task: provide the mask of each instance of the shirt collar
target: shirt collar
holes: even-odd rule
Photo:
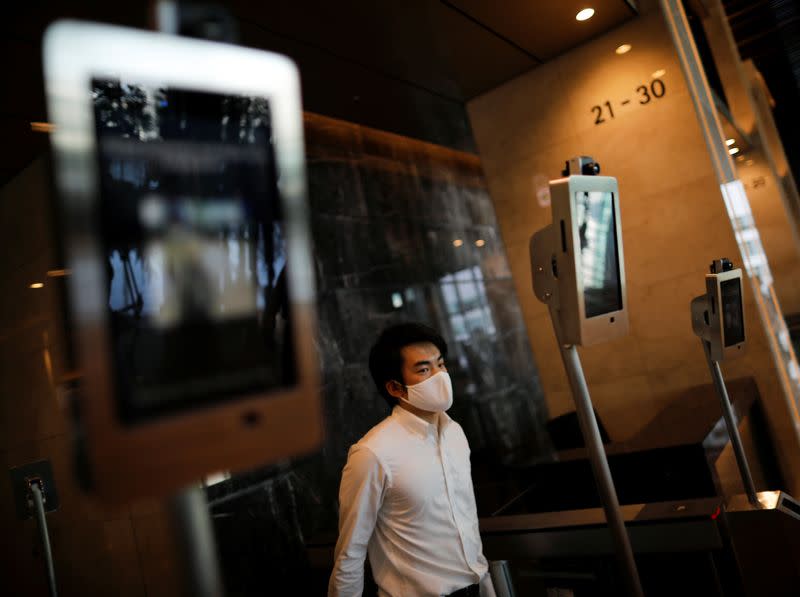
[[[419,435],[424,438],[431,434],[437,436],[437,431],[442,432],[448,427],[452,420],[446,412],[441,412],[438,417],[439,429],[436,424],[430,423],[398,405],[394,405],[392,412],[392,416],[405,428],[411,432]]]

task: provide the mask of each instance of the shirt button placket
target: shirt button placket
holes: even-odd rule
[[[473,558],[470,557],[470,551],[467,547],[467,541],[465,541],[464,534],[460,520],[460,514],[456,506],[452,484],[452,479],[455,475],[455,469],[449,465],[449,461],[446,456],[446,452],[444,448],[444,438],[441,437],[439,443],[439,451],[442,468],[445,479],[446,489],[451,512],[460,540],[465,559],[470,569],[473,569]]]

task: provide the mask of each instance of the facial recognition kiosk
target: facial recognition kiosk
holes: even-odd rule
[[[700,338],[716,391],[720,399],[724,417],[748,500],[753,507],[760,507],[755,487],[738,430],[726,387],[719,364],[723,360],[740,354],[745,345],[745,335],[742,290],[742,269],[734,268],[731,261],[725,258],[711,262],[710,273],[705,275],[706,293],[693,299],[690,306],[693,332]]]
[[[284,56],[212,42],[82,22],[57,22],[46,31],[43,50],[48,108],[55,130],[52,136],[65,266],[72,272],[68,284],[68,320],[80,374],[77,423],[84,439],[89,491],[103,501],[117,503],[141,497],[168,495],[214,471],[248,469],[317,448],[323,434],[318,394],[313,272],[307,218],[302,117],[298,71]]]
[[[609,527],[612,533],[616,552],[626,579],[628,593],[633,596],[643,596],[641,584],[589,394],[576,347],[607,341],[625,334],[628,330],[624,259],[621,230],[618,185],[615,178],[599,175],[600,167],[590,156],[580,156],[568,160],[562,178],[550,182],[552,223],[531,237],[530,252],[534,294],[548,307],[575,403],[579,422]]]
[[[568,172],[586,172],[587,174],[569,174],[550,183],[551,204],[553,224],[531,237],[531,259],[534,266],[534,292],[557,316],[561,343],[572,345],[589,345],[609,340],[626,334],[628,330],[628,317],[625,302],[625,275],[619,212],[618,186],[615,177],[598,176],[599,165],[589,158],[575,158],[567,163]]]

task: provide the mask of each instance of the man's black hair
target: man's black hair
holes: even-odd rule
[[[380,394],[392,408],[397,402],[397,398],[393,397],[386,389],[386,382],[393,380],[403,383],[402,372],[403,359],[401,351],[404,347],[416,343],[429,342],[433,344],[440,350],[442,357],[447,357],[447,344],[440,334],[432,328],[424,324],[410,322],[390,326],[381,333],[370,351],[369,360],[369,366],[370,372]]]

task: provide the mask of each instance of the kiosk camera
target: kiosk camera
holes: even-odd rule
[[[72,272],[68,285],[68,316],[80,377],[77,404],[90,491],[108,503],[170,494],[214,471],[247,469],[317,448],[322,438],[322,423],[318,395],[313,274],[305,192],[303,129],[298,71],[284,56],[229,45],[103,25],[63,21],[47,29],[43,48],[48,110],[55,127],[52,137],[65,265]]]
[[[548,305],[557,341],[570,384],[581,430],[622,571],[627,582],[627,593],[632,596],[644,595],[610,471],[576,346],[592,344],[616,338],[628,332],[628,324],[623,253],[617,180],[611,177],[599,176],[599,166],[591,157],[579,156],[567,161],[564,177],[550,182],[552,223],[531,236],[530,253],[534,292],[538,299]]]
[[[723,359],[740,353],[745,343],[742,288],[742,270],[738,268],[734,269],[732,262],[725,257],[711,262],[710,273],[705,275],[706,293],[694,298],[690,305],[693,331],[701,340],[709,369],[722,407],[724,417],[746,493],[751,504],[756,507],[760,507],[753,481],[719,364]]]

